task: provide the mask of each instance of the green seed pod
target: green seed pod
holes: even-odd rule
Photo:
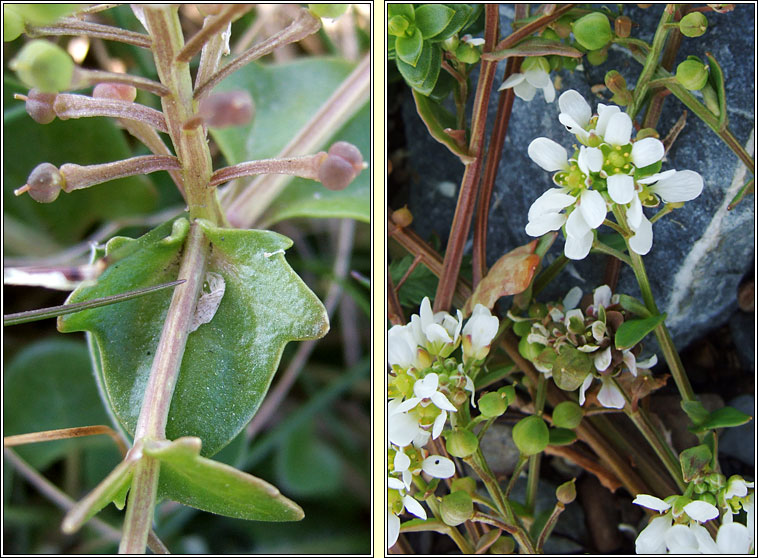
[[[521,71],[524,72],[531,70],[541,70],[545,72],[550,72],[550,65],[548,61],[545,57],[539,56],[535,57],[526,57],[523,62],[521,67]]]
[[[612,34],[609,20],[603,13],[597,12],[593,12],[582,17],[575,21],[573,25],[573,29],[574,36],[580,45],[590,51],[600,49],[610,42],[612,38]]]
[[[65,184],[65,180],[63,176],[55,166],[49,163],[42,163],[33,169],[28,178],[27,181],[29,195],[36,201],[40,203],[51,203],[57,198]]]
[[[493,392],[482,395],[478,402],[478,407],[482,415],[489,419],[500,416],[506,411],[507,407],[504,396],[496,392]]]
[[[472,517],[474,512],[472,499],[468,493],[464,491],[455,491],[443,497],[440,506],[440,514],[444,523],[453,527],[459,525]]]
[[[308,4],[308,10],[317,17],[335,19],[344,14],[347,10],[349,6],[348,4]]]
[[[455,457],[464,458],[473,454],[478,448],[479,444],[477,436],[468,430],[455,430],[446,437],[446,448],[449,454],[453,455]]]
[[[552,417],[554,426],[562,428],[574,429],[579,425],[583,417],[583,412],[581,407],[576,403],[572,401],[563,401],[554,408]]]
[[[544,420],[540,416],[533,415],[524,418],[515,425],[512,433],[514,442],[522,454],[528,456],[534,455],[543,451],[547,446],[549,442],[549,430]]]
[[[43,93],[36,89],[31,89],[28,94],[25,104],[25,109],[32,119],[41,124],[47,124],[51,122],[57,117],[53,107],[57,94],[55,93]]]
[[[489,549],[489,553],[495,555],[504,555],[511,554],[514,552],[516,545],[515,540],[511,536],[507,535],[501,535],[493,544]]]
[[[679,23],[680,32],[687,37],[693,38],[694,37],[698,37],[704,34],[708,25],[707,17],[701,12],[690,12],[683,17]]]
[[[478,49],[472,45],[464,42],[460,43],[456,49],[455,54],[456,58],[460,61],[467,64],[474,64],[478,62],[480,58],[480,53]]]
[[[572,503],[576,497],[576,489],[574,479],[572,479],[560,485],[556,490],[556,496],[557,500],[565,505]]]
[[[614,24],[614,30],[615,34],[622,38],[626,38],[630,36],[631,29],[632,25],[632,20],[627,16],[620,16],[615,19]]]
[[[587,53],[586,58],[589,63],[594,66],[598,66],[602,64],[607,60],[608,56],[607,50],[606,48],[602,48],[597,50],[593,50]]]
[[[3,40],[6,42],[12,41],[19,37],[24,32],[24,24],[23,17],[16,11],[12,5],[4,4],[3,7]]]
[[[521,356],[530,361],[534,360],[541,352],[545,347],[545,346],[539,343],[530,343],[527,341],[528,337],[524,335],[519,342],[518,349]]]
[[[555,41],[559,40],[559,36],[556,32],[556,31],[548,27],[543,31],[541,37],[548,40]]]
[[[74,63],[68,53],[58,46],[45,40],[34,40],[25,45],[9,65],[24,83],[43,92],[50,93],[67,89],[71,85],[74,69]]]
[[[453,480],[451,484],[451,492],[462,491],[467,493],[471,495],[475,494],[476,490],[476,482],[473,478],[469,477],[462,477]]]
[[[526,336],[530,333],[531,329],[532,323],[531,321],[521,321],[514,323],[513,328],[514,333],[520,337]]]
[[[708,78],[708,67],[700,61],[693,59],[688,59],[679,64],[676,71],[676,78],[679,83],[689,90],[700,90],[706,85]]]

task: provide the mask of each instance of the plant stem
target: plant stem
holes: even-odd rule
[[[665,323],[661,323],[654,331],[668,366],[681,396],[684,401],[695,401],[696,397],[685,371],[678,353]],[[643,261],[641,256],[628,248],[630,263],[633,270],[645,304],[652,315],[660,314],[655,301]],[[614,204],[613,212],[618,223],[628,231],[628,226],[623,212]],[[628,247],[629,240],[625,238]]]
[[[546,540],[554,528],[559,516],[565,510],[565,505],[557,501],[551,514],[541,532],[536,543],[536,549],[537,553],[542,553],[544,544]]]
[[[539,480],[541,453],[538,453],[529,457],[529,463],[527,484],[526,499],[525,503],[528,510],[533,514],[535,505]],[[534,416],[542,416],[545,402],[547,388],[546,377],[541,373],[537,382],[537,388],[534,402],[535,406]]]
[[[143,455],[136,465],[134,475],[129,493],[127,509],[124,525],[123,537],[119,546],[119,554],[141,554],[145,552],[148,536],[152,523],[153,511],[156,501],[160,463],[157,459]]]
[[[52,25],[46,26],[26,26],[25,31],[26,35],[32,38],[49,35],[84,35],[89,37],[117,41],[143,48],[150,49],[152,42],[150,37],[142,33],[138,33],[111,26],[94,23],[73,18],[63,18]]]

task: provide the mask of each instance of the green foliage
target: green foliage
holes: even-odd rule
[[[552,368],[553,377],[556,384],[560,389],[567,391],[572,391],[578,389],[582,384],[587,376],[594,367],[593,360],[591,356],[569,345],[563,345],[560,349]]]
[[[689,482],[694,479],[703,477],[708,468],[712,458],[712,452],[707,446],[702,444],[683,451],[679,457],[683,478],[685,482]]]
[[[642,341],[644,337],[665,321],[666,315],[662,314],[646,318],[631,320],[626,320],[618,329],[615,336],[615,345],[618,350],[630,349]]]

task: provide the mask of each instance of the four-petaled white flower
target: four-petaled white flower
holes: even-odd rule
[[[419,315],[413,315],[411,319],[411,329],[416,340],[432,354],[447,357],[455,350],[460,342],[460,334],[463,320],[461,311],[457,309],[457,319],[446,312],[432,313],[431,304],[428,297],[423,298]]]
[[[538,89],[542,89],[546,102],[551,103],[555,100],[555,88],[549,74],[549,64],[545,58],[541,57],[527,57],[522,64],[522,72],[511,74],[502,84],[498,89],[500,91],[512,87],[516,96],[527,102],[531,101],[534,97]]]
[[[396,412],[401,413],[412,409],[420,404],[426,406],[431,403],[435,405],[440,411],[434,421],[432,428],[432,439],[436,439],[441,433],[447,418],[447,411],[456,412],[457,408],[453,405],[441,391],[438,391],[439,383],[439,376],[435,373],[428,373],[425,377],[415,382],[414,387],[414,397],[406,400],[398,405]]]
[[[387,485],[389,489],[398,491],[401,497],[404,510],[422,519],[428,518],[426,512],[421,504],[410,495],[406,493],[406,487],[402,480],[389,476]],[[387,514],[388,531],[387,536],[387,548],[391,547],[396,543],[399,536],[400,528],[400,521],[399,514],[403,512],[403,509],[397,514],[388,509]]]

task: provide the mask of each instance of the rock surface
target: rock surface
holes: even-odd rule
[[[686,126],[664,160],[663,169],[695,170],[703,176],[705,185],[702,195],[654,224],[654,246],[644,259],[660,311],[668,313],[667,322],[679,350],[707,331],[727,321],[736,308],[737,285],[754,262],[754,196],[748,196],[732,212],[725,208],[751,174],[730,150],[701,120],[689,113]],[[524,231],[530,204],[553,184],[549,175],[527,157],[527,146],[531,140],[544,135],[570,149],[573,138],[558,121],[558,102],[546,103],[540,91],[529,104],[516,98],[494,191],[489,219],[487,251],[489,266],[504,253],[531,240]],[[721,64],[726,80],[729,126],[736,138],[752,155],[754,148],[754,6],[738,3],[732,13],[723,14],[708,13],[709,29],[701,38],[683,38],[676,63],[693,54],[702,58],[710,51]],[[409,95],[403,110],[413,177],[408,204],[414,216],[413,228],[426,239],[436,234],[444,245],[447,241],[463,170],[461,163],[447,149],[430,138],[417,115]],[[595,68],[584,62],[584,70],[552,72],[553,81],[562,81],[558,94],[570,88],[579,90],[595,109],[597,102],[610,103],[590,93],[590,86],[603,83],[605,72],[617,68],[631,88],[642,67],[622,49],[613,46],[605,63]],[[587,293],[602,282],[606,256],[593,253],[583,261],[570,264],[541,296],[542,300],[559,299],[575,284]],[[658,4],[644,10],[626,4],[625,11],[638,26],[633,27],[632,36],[650,42],[663,8]],[[667,97],[657,129],[664,138],[686,108],[673,96]],[[639,296],[639,291],[630,269],[622,269],[617,291]],[[508,30],[513,16],[512,5],[501,8],[501,29]],[[564,241],[561,234],[547,259],[561,253]],[[490,105],[490,124],[495,114],[498,94],[494,91]],[[501,83],[505,62],[499,64],[495,87]],[[599,232],[612,232],[603,226]]]

